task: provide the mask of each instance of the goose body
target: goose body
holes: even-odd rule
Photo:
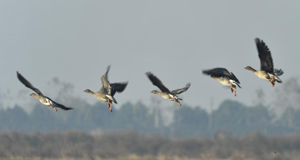
[[[56,106],[57,107],[60,108],[64,110],[70,110],[74,108],[67,107],[54,101],[48,97],[44,95],[43,94],[40,90],[36,88],[27,80],[18,72],[17,73],[17,77],[20,81],[22,83],[27,87],[31,89],[37,93],[33,93],[29,95],[38,99],[40,103],[44,104],[42,105],[51,106],[56,112],[57,110]]]
[[[146,74],[149,79],[152,83],[154,85],[158,87],[161,91],[159,91],[155,90],[151,91],[151,93],[160,95],[163,98],[167,100],[174,101],[180,105],[181,107],[181,102],[180,104],[179,100],[183,100],[177,96],[177,95],[182,93],[188,90],[191,84],[189,82],[185,87],[171,91],[166,87],[165,86],[155,75],[150,72],[147,72]]]
[[[282,80],[278,77],[280,76],[284,73],[283,70],[279,69],[274,69],[273,65],[273,61],[270,50],[269,49],[267,45],[263,41],[258,38],[256,38],[255,41],[257,49],[259,54],[258,53],[260,60],[260,70],[256,70],[250,66],[245,67],[245,69],[252,71],[255,75],[261,79],[262,79],[272,83],[271,84],[273,87],[275,84],[275,82],[282,83]]]
[[[99,91],[95,92],[91,91],[90,89],[86,89],[84,92],[92,94],[92,95],[100,101],[102,101],[107,102],[108,108],[110,108],[111,113],[112,111],[112,103],[118,104],[114,96],[116,92],[123,92],[125,89],[128,83],[129,82],[119,83],[110,83],[108,80],[108,73],[110,69],[110,66],[108,66],[106,73],[101,77],[102,85]]]
[[[216,68],[205,70],[202,71],[203,74],[208,75],[212,78],[217,80],[220,83],[225,86],[229,86],[231,90],[234,94],[236,97],[236,86],[240,87],[241,89],[240,82],[232,72],[229,72],[226,68],[222,68],[218,67],[220,68]]]

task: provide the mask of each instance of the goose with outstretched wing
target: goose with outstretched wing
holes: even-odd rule
[[[108,80],[108,73],[110,69],[110,65],[109,67],[108,65],[106,73],[101,77],[101,79],[102,85],[99,91],[95,92],[91,91],[90,89],[86,89],[84,92],[92,94],[95,97],[99,100],[102,101],[107,102],[108,108],[110,108],[111,113],[112,111],[112,102],[115,102],[113,103],[118,104],[114,96],[116,92],[123,92],[128,84],[128,82],[118,83],[110,83]]]
[[[20,81],[22,83],[27,87],[33,90],[33,91],[37,93],[33,93],[29,95],[33,97],[34,97],[38,99],[39,99],[40,103],[44,104],[42,105],[51,106],[56,112],[57,110],[56,106],[57,107],[60,108],[64,110],[70,110],[74,108],[67,107],[61,104],[54,101],[48,97],[42,94],[42,92],[37,88],[36,88],[27,80],[18,72],[17,73],[17,77]]]
[[[147,72],[146,74],[149,79],[152,83],[154,85],[158,87],[161,91],[159,91],[155,90],[151,91],[151,93],[160,95],[162,97],[165,99],[177,102],[181,107],[181,102],[180,104],[179,100],[183,100],[177,96],[177,95],[182,93],[188,90],[191,84],[189,82],[185,87],[171,91],[166,87],[165,86],[157,77],[150,72]]]
[[[270,50],[269,49],[267,45],[263,41],[258,38],[256,38],[255,41],[257,49],[259,54],[258,53],[260,60],[260,70],[256,70],[254,69],[250,66],[245,67],[245,69],[252,71],[255,75],[264,80],[271,82],[272,88],[275,84],[275,82],[282,83],[282,80],[278,77],[280,76],[284,73],[282,69],[274,69],[273,65],[273,61]]]
[[[225,68],[212,68],[214,69],[204,70],[202,72],[203,74],[208,75],[220,82],[221,84],[226,86],[230,86],[231,93],[232,91],[236,97],[236,86],[240,87],[241,89],[240,82],[232,72],[230,72]]]

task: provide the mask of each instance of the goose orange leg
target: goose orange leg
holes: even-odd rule
[[[110,108],[111,113],[112,111],[112,104],[108,98],[107,102],[108,108]]]
[[[107,105],[109,109],[110,108],[110,104],[108,99],[107,101]]]
[[[112,103],[110,103],[110,110],[112,113]]]
[[[235,91],[232,89],[232,84],[230,84],[230,88],[231,92]]]
[[[56,107],[51,104],[50,105],[56,112],[57,112],[57,111]]]
[[[235,86],[234,92],[234,96],[236,96],[236,88]]]
[[[274,87],[275,83],[274,82],[274,77],[272,77],[271,82],[272,87]]]
[[[181,106],[181,104],[178,100],[173,97],[171,98]]]

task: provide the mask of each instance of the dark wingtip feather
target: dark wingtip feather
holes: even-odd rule
[[[210,75],[211,74],[210,70],[203,70],[202,73],[206,75]]]
[[[276,76],[280,76],[285,72],[281,69],[274,69],[274,72]]]
[[[17,71],[16,71],[18,79],[21,80],[22,79],[22,75]]]
[[[75,108],[67,107],[63,110],[73,110]]]
[[[116,91],[119,92],[123,92],[127,86],[128,84],[128,82],[125,82],[121,83],[116,83],[116,84],[118,87]],[[113,88],[114,88],[114,87],[113,86]]]
[[[107,68],[108,72],[109,71],[111,66],[110,64]]]
[[[28,87],[27,83],[29,83],[17,70],[17,77],[24,85]]]
[[[257,46],[257,47],[266,48],[266,50],[269,50],[265,43],[264,42],[264,41],[258,38],[255,38],[255,42]]]
[[[148,77],[153,84],[154,84],[153,81],[154,83],[155,75],[154,74],[150,72],[146,72],[147,77]]]
[[[150,72],[146,72],[145,74],[149,77],[149,76],[154,75]]]
[[[255,38],[255,42],[258,43],[262,42],[261,41],[259,38]]]
[[[164,86],[164,85],[160,80],[160,79],[155,76],[155,75],[150,72],[146,72],[146,74],[149,79],[152,83],[154,85],[158,87],[161,91],[166,92],[170,92],[168,88]]]
[[[57,107],[58,107],[64,110],[72,110],[74,108],[64,106],[64,105],[58,103],[54,102],[55,103],[56,103]]]
[[[231,72],[231,76],[232,75],[234,80],[238,83],[240,84],[240,82],[234,74],[234,73]]]

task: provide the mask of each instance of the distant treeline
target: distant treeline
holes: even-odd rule
[[[178,159],[193,158],[209,160],[224,159],[236,160],[241,159],[254,160],[299,160],[300,154],[300,137],[296,135],[277,137],[267,137],[258,133],[253,133],[237,139],[227,132],[216,132],[212,138],[168,138],[155,135],[142,134],[130,131],[120,132],[105,132],[101,134],[90,134],[83,132],[72,132],[68,131],[66,132],[33,133],[29,134],[14,132],[0,133],[0,159],[15,157],[31,158],[38,157],[43,158],[65,159],[69,158],[84,159],[132,159],[134,158],[126,158],[134,155],[140,159],[174,159],[175,156]]]
[[[0,110],[0,132],[13,131],[17,131],[30,133],[38,131],[43,132],[64,131],[68,130],[88,132],[97,131],[108,131],[133,130],[142,133],[154,133],[168,137],[212,137],[215,132],[222,130],[229,131],[235,136],[242,136],[257,131],[265,135],[282,135],[292,133],[300,134],[300,111],[295,109],[287,109],[280,118],[275,119],[267,107],[258,105],[250,107],[235,101],[226,100],[220,105],[218,109],[209,114],[204,110],[198,107],[193,108],[186,105],[180,107],[176,105],[177,109],[174,112],[174,120],[168,125],[164,125],[163,116],[159,111],[151,110],[152,106],[146,106],[141,103],[131,104],[133,103],[127,103],[123,105],[117,111],[116,109],[111,113],[105,103],[99,102],[93,105],[88,105],[76,108],[70,111],[64,111],[60,110],[56,112],[49,107],[43,106],[39,104],[35,106],[32,112],[28,113],[18,106],[4,110]]]

